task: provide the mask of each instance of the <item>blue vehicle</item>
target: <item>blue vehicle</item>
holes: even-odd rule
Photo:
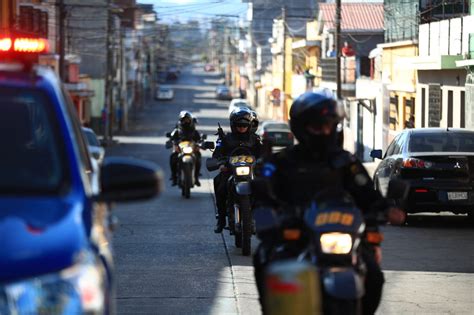
[[[0,39],[0,143],[2,149],[0,167],[0,314],[114,314],[114,289],[113,262],[111,244],[112,216],[108,205],[112,202],[147,199],[157,195],[161,186],[161,174],[156,166],[142,161],[120,158],[106,158],[100,167],[95,160],[90,158],[87,143],[71,102],[54,72],[50,69],[34,65],[32,61],[43,46],[29,43],[23,50],[19,39]]]

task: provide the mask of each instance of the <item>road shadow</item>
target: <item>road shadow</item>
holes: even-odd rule
[[[443,214],[427,213],[422,214],[414,214],[408,215],[406,224],[402,227],[409,228],[421,228],[444,229],[474,229],[474,224],[472,220],[466,215]]]

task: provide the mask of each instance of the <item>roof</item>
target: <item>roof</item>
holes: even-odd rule
[[[453,132],[460,133],[458,132],[469,133],[474,133],[474,131],[469,129],[461,128],[450,128],[452,127],[446,128],[434,127],[431,127],[427,128],[418,128],[408,129],[402,130],[411,133],[421,134],[426,133],[446,133]]]
[[[384,25],[384,7],[383,3],[341,3],[341,31],[383,31]],[[320,13],[319,17],[320,21],[324,23],[324,26],[330,29],[335,29],[335,17],[336,5],[333,3],[319,3]]]

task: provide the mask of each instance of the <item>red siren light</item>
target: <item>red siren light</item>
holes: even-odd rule
[[[12,46],[12,40],[9,38],[0,38],[0,52],[6,52],[10,51],[10,50]]]
[[[27,38],[25,37],[11,38],[0,38],[0,52],[21,53],[32,54],[47,53],[49,49],[48,40],[41,38]]]

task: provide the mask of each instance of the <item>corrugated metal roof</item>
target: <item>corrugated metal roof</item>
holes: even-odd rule
[[[341,30],[344,31],[356,30],[363,31],[378,31],[383,30],[384,24],[384,8],[383,3],[342,3],[341,8]],[[333,3],[320,3],[320,13],[319,20],[324,23],[324,25],[330,29],[335,29],[335,15],[336,5]]]

